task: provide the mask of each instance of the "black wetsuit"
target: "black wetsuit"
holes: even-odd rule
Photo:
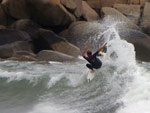
[[[99,51],[98,51],[96,52],[90,57],[82,56],[91,64],[86,64],[86,65],[88,68],[93,70],[94,69],[92,68],[97,69],[101,68],[102,64],[102,62],[100,61],[101,60],[96,57],[98,55]]]

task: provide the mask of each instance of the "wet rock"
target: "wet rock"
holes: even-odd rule
[[[8,60],[12,60],[23,61],[37,61],[36,56],[35,54],[29,51],[16,51],[11,58],[8,58]]]
[[[28,33],[30,35],[31,39],[33,39],[37,37],[37,33],[40,27],[40,26],[31,20],[29,19],[21,19],[17,21],[11,25],[11,28],[14,29],[24,31]]]
[[[25,51],[21,50],[23,51],[16,51],[13,55],[13,57],[19,57],[23,55],[28,56],[30,56],[36,58],[36,54],[32,53],[34,52],[29,51]]]
[[[8,15],[13,17],[17,19],[28,18],[29,18],[29,15],[27,11],[26,0],[3,0],[2,3],[3,6],[5,11],[7,14]]]
[[[135,24],[137,24],[140,17],[140,7],[142,6],[138,5],[134,5],[120,4],[115,4],[114,7],[116,9],[123,14],[130,20]]]
[[[97,9],[98,7],[98,9],[101,8],[101,1],[99,0],[86,0],[86,1],[89,5],[91,8]]]
[[[127,29],[120,31],[119,34],[121,38],[128,40],[135,39],[133,40],[140,38],[148,38],[150,37],[146,34],[140,31],[135,30],[131,29]]]
[[[80,49],[70,43],[64,39],[58,36],[53,32],[49,30],[41,29],[39,29],[39,33],[38,38],[34,40],[35,47],[37,47],[37,51],[44,50],[44,49],[48,49],[60,52],[66,54],[77,57],[80,53]]]
[[[88,2],[82,1],[83,13],[83,17],[88,21],[94,21],[99,19],[99,15],[86,3]]]
[[[0,5],[0,25],[7,25],[7,18],[6,14],[5,14],[1,4]]]
[[[145,0],[129,0],[128,3],[131,4],[143,4],[147,1]]]
[[[144,39],[131,40],[130,42],[134,44],[135,48],[136,54],[137,59],[141,61],[150,62],[150,38],[142,38]]]
[[[29,43],[28,43],[24,41],[18,41],[13,43],[2,45],[0,47],[0,58],[7,58],[11,57],[15,54],[16,54],[17,51],[25,51],[32,52],[31,44],[30,46]]]
[[[120,4],[127,4],[128,0],[100,0],[101,6],[102,7],[111,7],[115,4],[117,3]]]
[[[37,59],[31,56],[23,55],[19,57],[13,57],[6,59],[9,60],[22,61],[37,61]]]
[[[42,0],[3,0],[2,4],[4,7],[6,14],[16,19],[19,19],[30,18],[41,25],[48,27],[51,26],[62,26],[67,25],[71,23],[76,20],[74,16],[66,10],[60,2],[60,0],[46,0],[48,1]]]
[[[119,23],[116,24],[122,23],[120,24],[124,23],[124,25],[122,25],[126,28],[132,29],[136,29],[139,30],[140,28],[130,20],[126,17],[120,12],[113,8],[109,7],[103,7],[102,10],[103,14],[104,12],[105,17],[109,17],[115,21]]]
[[[149,34],[150,36],[150,2],[146,2],[145,5],[142,18],[141,26],[145,33]]]
[[[77,17],[81,17],[82,15],[82,0],[60,0],[62,4],[70,10],[70,12],[74,12],[72,13]]]
[[[14,30],[8,29],[0,29],[0,45],[8,44],[16,41],[25,41],[30,42],[31,41],[30,37],[26,32]]]
[[[96,46],[96,48],[99,47],[95,44],[93,43],[95,42],[90,42],[95,40],[94,39],[95,38],[96,38],[106,29],[100,24],[102,23],[94,22],[78,21],[79,22],[75,22],[70,25],[68,29],[69,30],[66,30],[60,33],[59,35],[65,38],[71,43],[78,47],[82,50],[83,49],[85,45],[89,45],[90,48],[90,45],[92,49],[93,48]],[[103,41],[102,40],[99,42],[99,45],[103,44]],[[97,39],[96,42],[94,43],[98,43],[97,41],[98,41]]]
[[[77,19],[72,15],[72,14],[68,12],[65,8],[60,2],[60,0],[46,0],[48,1],[42,0],[27,0],[28,9],[30,13],[31,17],[33,20],[41,25],[46,27],[51,26],[62,26],[67,25],[71,23]]]
[[[56,61],[60,62],[73,61],[74,59],[74,57],[58,52],[49,50],[42,50],[44,51],[40,51],[37,55],[37,59],[39,60],[46,61]]]
[[[150,37],[147,35],[139,31],[134,30],[130,29],[123,31],[119,33],[120,37],[124,39],[133,44],[134,44],[135,49],[136,53],[136,55],[137,59],[143,61],[150,62]]]

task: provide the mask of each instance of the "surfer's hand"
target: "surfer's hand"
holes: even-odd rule
[[[87,50],[88,49],[88,45],[87,44],[84,48],[84,50]]]
[[[107,44],[107,41],[104,45],[104,48]]]

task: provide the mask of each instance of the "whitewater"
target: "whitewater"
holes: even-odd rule
[[[107,42],[107,52],[105,56],[101,59],[103,63],[101,70],[96,71],[94,79],[90,83],[87,81],[87,77],[88,71],[85,65],[87,63],[84,59],[80,58],[74,62],[68,62],[64,63],[56,62],[42,63],[30,62],[6,61],[0,62],[0,113],[150,113],[150,81],[150,63],[146,62],[137,62],[135,54],[134,46],[126,41],[121,39],[120,38],[116,29],[113,23],[113,26],[109,26],[106,30],[94,39],[89,38],[88,42],[92,43],[95,46],[99,45],[99,41],[102,35],[104,39],[102,43]],[[93,22],[92,25],[96,25]]]

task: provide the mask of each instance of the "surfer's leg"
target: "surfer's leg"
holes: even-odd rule
[[[90,70],[91,73],[95,72],[94,71],[93,66],[90,64],[86,64],[86,65]]]
[[[103,62],[99,61],[100,62],[95,65],[93,65],[93,68],[96,69],[100,69],[102,65],[102,63]]]
[[[93,70],[93,66],[90,64],[86,64],[86,65],[89,69]]]

